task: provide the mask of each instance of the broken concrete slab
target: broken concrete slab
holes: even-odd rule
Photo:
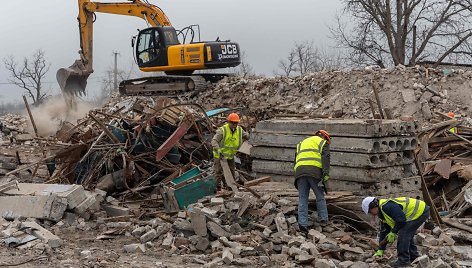
[[[384,180],[396,180],[408,177],[416,176],[416,168],[411,164],[407,165],[389,167],[368,169],[364,168],[359,168],[340,166],[332,167],[330,174],[330,178],[337,180],[363,182],[376,182]],[[289,162],[275,161],[255,159],[252,165],[253,170],[258,174],[272,174],[289,175],[293,176],[293,172],[294,162]]]
[[[101,206],[106,212],[108,216],[113,217],[121,216],[125,216],[130,214],[129,208],[118,206],[106,204],[102,204]]]
[[[207,234],[207,226],[206,217],[204,213],[199,209],[197,208],[193,208],[190,212],[190,218],[193,229],[196,234],[200,236],[206,236]]]
[[[350,152],[341,152],[331,151],[331,166],[340,166],[366,168],[376,168],[393,166],[410,164],[413,163],[414,157],[412,151],[406,151],[383,153],[378,153],[370,154]],[[290,148],[270,147],[263,147],[260,146],[251,148],[251,156],[260,159],[283,161],[293,161],[295,152],[295,149]]]
[[[27,218],[33,218],[50,220],[56,222],[62,219],[68,203],[66,198],[55,195],[48,196],[0,196],[0,215],[5,216],[6,214],[10,218],[17,218],[21,216]]]
[[[390,136],[392,137],[372,138],[333,137],[331,141],[330,147],[330,151],[356,152],[361,153],[376,153],[393,152],[405,150],[413,150],[418,146],[418,141],[416,137],[402,136]],[[254,146],[282,147],[295,149],[297,144],[306,138],[310,137],[310,135],[282,134],[276,133],[263,133],[253,132],[251,135],[251,140]]]
[[[56,248],[61,246],[63,242],[60,238],[44,228],[37,223],[35,222],[28,221],[26,222],[21,223],[22,228],[27,228],[27,232],[35,236],[47,244],[52,248]]]
[[[288,120],[280,119],[269,120],[261,121],[256,124],[256,132],[262,132],[292,134],[298,134],[311,135],[316,131],[322,129],[326,130],[334,137],[338,136],[345,137],[380,137],[401,135],[419,132],[421,128],[419,122],[408,122],[397,120],[381,120],[371,119],[367,120],[357,119],[348,119],[344,120],[340,119],[331,120],[303,119],[292,119]]]
[[[55,193],[59,197],[63,197],[67,199],[67,209],[73,209],[87,198],[85,191],[82,185],[70,184],[72,185],[58,184],[47,184],[25,183],[18,183],[18,189],[11,189],[4,192],[5,195],[20,196],[48,196]]]

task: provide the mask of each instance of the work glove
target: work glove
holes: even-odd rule
[[[330,178],[329,175],[325,175],[323,178],[323,182],[327,182]]]
[[[388,243],[392,243],[396,240],[397,236],[397,234],[392,232],[388,233],[390,234],[387,234],[386,238]]]
[[[377,250],[373,256],[374,257],[382,257],[384,252],[384,250]]]

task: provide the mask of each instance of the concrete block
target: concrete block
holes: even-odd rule
[[[270,260],[277,263],[283,263],[287,261],[289,256],[286,254],[273,254],[270,256]]]
[[[285,217],[282,213],[279,213],[275,219],[273,220],[275,221],[278,232],[280,232],[286,234],[288,233],[288,228],[287,223]]]
[[[218,238],[220,237],[224,237],[228,238],[232,235],[215,222],[209,221],[207,224],[208,229],[214,237]]]
[[[330,151],[343,152],[372,153],[377,153],[394,152],[408,150],[414,150],[418,145],[418,141],[416,137],[410,136],[393,136],[389,137],[377,138],[343,137],[333,137],[330,146]],[[251,140],[254,146],[279,147],[295,149],[297,144],[306,138],[310,137],[312,135],[283,134],[277,133],[257,132],[253,132],[251,136]],[[255,150],[252,147],[251,150]]]
[[[334,137],[338,136],[347,137],[381,137],[414,133],[418,133],[421,128],[419,122],[408,122],[397,120],[373,120],[351,119],[322,120],[312,119],[292,119],[288,120],[284,119],[274,119],[270,120],[259,121],[256,125],[256,132],[266,132],[290,134],[301,134],[310,135],[317,130],[322,129],[326,130]]]
[[[317,257],[307,254],[296,255],[295,260],[300,264],[307,264],[312,263],[315,259]]]
[[[335,263],[331,260],[327,259],[316,259],[314,267],[317,268],[334,268],[336,267]]]
[[[224,249],[222,254],[222,258],[224,262],[224,263],[228,265],[232,263],[234,258],[232,253],[231,252],[227,247],[226,249]]]
[[[90,211],[90,208],[95,205],[96,205],[97,200],[96,200],[95,196],[90,194],[90,196],[89,194],[85,200],[84,200],[73,209],[74,213],[81,215],[85,213],[86,211]]]
[[[61,246],[63,242],[60,238],[44,228],[37,223],[28,221],[26,222],[21,223],[22,228],[28,228],[27,232],[35,236],[41,240],[43,242],[47,244],[52,248],[56,248]]]
[[[439,235],[439,239],[442,243],[443,244],[447,246],[453,246],[455,244],[455,240],[449,236],[444,233],[442,233]]]
[[[48,196],[0,196],[0,216],[9,215],[10,218],[16,218],[21,217],[43,219],[54,221],[56,222],[62,219],[64,213],[67,207],[67,199],[56,195],[52,195]]]
[[[196,234],[200,236],[206,236],[207,234],[207,226],[206,217],[203,212],[199,209],[198,208],[194,208],[189,214],[190,214],[190,218],[193,229]]]
[[[144,244],[145,243],[149,241],[150,241],[154,240],[157,236],[157,233],[155,229],[153,229],[148,232],[144,234],[140,237],[140,242]]]
[[[167,235],[163,241],[161,247],[167,250],[169,250],[170,249],[173,243],[174,239],[173,235],[171,234],[173,233],[167,233]]]
[[[311,239],[315,242],[317,242],[321,240],[326,238],[326,235],[325,235],[318,231],[314,229],[310,229],[308,234],[308,238]]]
[[[138,249],[142,252],[144,253],[145,251],[145,246],[141,244],[128,244],[123,246],[123,252],[128,253],[136,253]]]
[[[106,204],[102,204],[101,206],[106,212],[109,217],[125,216],[130,214],[129,208],[122,207],[113,205]]]
[[[431,264],[430,260],[428,255],[422,255],[413,261],[412,264],[417,264],[417,266],[415,267],[422,268],[429,268]]]
[[[364,168],[359,168],[339,166],[332,166],[331,169],[330,176],[332,180],[352,181],[361,182],[375,182],[389,180],[396,180],[408,177],[416,176],[416,167],[411,164],[407,165],[389,167],[368,169]],[[293,176],[293,172],[294,162],[289,162],[262,160],[257,159],[253,160],[252,167],[253,171],[257,172],[258,176],[261,174],[275,174]]]
[[[331,166],[363,167],[366,168],[376,168],[410,164],[413,163],[414,157],[412,151],[405,151],[382,153],[371,153],[371,154],[352,152],[341,152],[331,151]],[[251,152],[251,156],[258,159],[285,161],[289,162],[294,160],[295,149],[290,148],[270,147],[262,147],[252,147]]]
[[[54,194],[60,197],[66,198],[67,202],[67,209],[74,209],[78,205],[84,201],[87,197],[83,186],[74,184],[70,185],[56,184],[45,184],[23,183],[18,184],[19,189],[12,189],[3,193],[7,195],[24,196],[48,196]]]
[[[209,238],[204,237],[200,237],[198,240],[197,244],[195,245],[196,249],[201,250],[199,251],[204,251],[209,247],[210,243],[208,239]],[[212,247],[213,249],[213,244]]]

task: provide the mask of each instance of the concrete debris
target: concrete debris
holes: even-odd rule
[[[153,267],[188,266],[192,263],[205,267],[237,266],[292,267],[303,265],[318,267],[386,267],[385,260],[371,258],[374,252],[365,238],[376,236],[370,229],[371,224],[360,210],[360,199],[367,194],[382,197],[403,195],[410,196],[421,195],[422,178],[417,174],[414,151],[420,149],[418,157],[426,184],[435,203],[449,228],[424,229],[414,237],[423,256],[414,261],[418,267],[458,267],[471,264],[472,222],[469,217],[472,202],[470,156],[469,150],[472,133],[470,115],[471,97],[458,89],[470,86],[471,71],[452,71],[447,75],[421,67],[380,70],[333,71],[292,78],[228,78],[196,96],[192,105],[181,105],[178,101],[160,97],[121,97],[112,99],[106,106],[92,111],[76,124],[64,122],[54,137],[42,138],[27,132],[24,117],[0,117],[4,125],[0,143],[6,152],[0,159],[0,236],[8,256],[47,250],[51,266],[78,267],[147,267],[146,258],[152,258]],[[326,129],[332,134],[331,155],[332,173],[326,197],[331,218],[328,224],[316,223],[316,212],[310,216],[308,235],[300,232],[297,220],[298,191],[293,187],[293,156],[296,144],[318,129]],[[226,117],[217,111],[203,113],[195,103],[203,104],[204,109],[214,109],[226,104],[246,106],[255,117],[244,115],[241,124],[247,129],[253,129],[250,144],[236,160],[236,183],[231,191],[218,189],[212,171],[212,149],[208,143],[215,126],[220,126]],[[385,117],[398,119],[378,119],[380,113],[370,110],[368,103],[373,85],[377,84],[381,98],[388,100],[383,103]],[[454,118],[447,118],[447,111],[461,112]],[[396,250],[390,246],[385,256],[395,256]],[[46,260],[39,258],[34,265],[42,266]],[[309,196],[311,212],[315,197]],[[457,128],[458,132],[450,133],[450,128]]]

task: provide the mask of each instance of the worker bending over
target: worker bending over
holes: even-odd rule
[[[425,202],[417,199],[406,197],[402,197],[386,199],[378,199],[374,197],[365,197],[362,202],[362,209],[364,213],[376,216],[380,219],[381,225],[379,237],[379,242],[385,239],[389,243],[393,243],[398,237],[397,248],[397,255],[398,259],[391,265],[394,267],[403,267],[407,266],[420,255],[414,242],[414,236],[417,230],[427,219],[430,213],[430,209]],[[386,244],[382,244],[373,256],[382,256],[386,248]]]
[[[328,132],[324,130],[319,130],[312,136],[305,139],[297,145],[295,161],[295,186],[299,193],[298,216],[298,223],[300,231],[304,233],[308,233],[308,200],[310,189],[314,191],[316,198],[316,202],[318,217],[318,221],[323,225],[327,224],[328,220],[328,213],[325,198],[325,189],[324,182],[329,181],[330,155],[329,145],[331,140]]]

